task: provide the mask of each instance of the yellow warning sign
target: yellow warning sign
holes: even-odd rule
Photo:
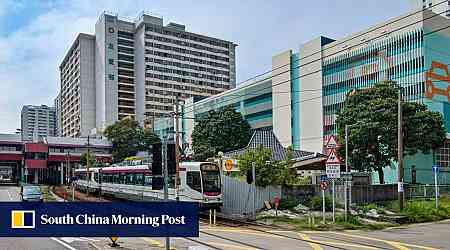
[[[225,161],[225,168],[227,171],[231,171],[233,168],[233,161],[230,159],[229,159]]]
[[[118,239],[120,237],[109,237],[114,244]]]

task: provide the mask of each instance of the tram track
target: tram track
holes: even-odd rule
[[[345,248],[327,243],[320,242],[320,240],[309,240],[282,234],[280,233],[269,231],[268,230],[288,231],[297,234],[302,233],[278,226],[270,225],[254,222],[248,221],[229,218],[217,217],[220,219],[216,220],[216,225],[237,228],[243,228],[264,234],[271,235],[288,239],[293,240],[304,242],[310,244],[315,244],[336,249],[340,249],[347,250],[351,248]],[[384,250],[394,250],[399,248],[395,247],[388,247],[361,242],[356,242],[355,240],[345,239],[342,237],[331,237],[328,235],[319,234],[321,235],[315,235],[314,238],[323,239],[333,240],[339,242],[351,244],[355,244],[363,247],[372,248]],[[205,232],[201,230],[201,233],[219,238],[240,244],[258,249],[265,249],[257,246],[248,245],[248,243],[238,241],[238,240],[231,239],[218,235],[209,232]],[[200,218],[200,221],[209,222],[204,218]],[[266,228],[267,230],[261,229],[262,228]]]

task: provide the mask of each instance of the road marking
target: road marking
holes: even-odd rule
[[[13,201],[12,197],[9,191],[10,190],[6,190],[8,194],[10,201]]]
[[[319,245],[315,243],[316,242],[312,240],[308,235],[300,233],[297,234],[304,240],[308,241],[307,243],[311,246],[313,250],[323,250],[323,248]]]
[[[79,238],[87,241],[97,242],[101,241],[100,240],[88,238],[86,237],[81,237]]]
[[[280,238],[278,239],[284,238],[282,239],[287,238],[279,235],[274,235],[269,233],[257,232],[253,231],[255,230],[249,230],[243,229],[245,230],[233,229],[216,229],[212,228],[210,229],[206,229],[200,230],[200,232],[205,231],[223,232],[234,233],[241,233],[249,235],[253,235],[267,237]]]
[[[320,240],[320,241],[311,239],[310,241],[319,244],[325,244],[335,246],[342,246],[353,247],[359,249],[365,249],[376,250],[380,249],[378,247],[374,247],[362,245],[359,245],[348,243],[335,242],[327,241]]]
[[[49,238],[57,242],[62,245],[68,249],[73,250],[77,250],[77,249],[69,245],[63,241],[60,240],[54,237]]]
[[[160,241],[155,240],[145,237],[141,237],[141,239],[149,243],[153,246],[160,247],[158,248],[162,248],[164,247],[164,243],[163,245]]]
[[[227,247],[226,248],[226,249],[235,248],[233,249],[248,250],[258,250],[257,248],[253,248],[249,247],[241,246],[230,244],[214,242],[209,242],[208,244],[215,246]]]
[[[376,238],[363,236],[359,235],[342,233],[338,232],[330,232],[330,233],[351,237],[357,238],[370,240],[374,241],[383,242],[395,247],[398,249],[403,250],[408,250],[410,249],[406,247],[410,247],[428,250],[440,250],[435,248],[423,246],[412,244],[395,241],[386,240],[382,239],[378,239]]]

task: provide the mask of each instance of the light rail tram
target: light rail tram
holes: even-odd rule
[[[89,174],[86,168],[75,169],[75,175],[76,177],[74,182],[75,188],[81,191],[99,194],[116,198],[129,200],[140,201],[160,200],[164,199],[164,190],[153,190],[153,181],[160,181],[162,176],[153,176],[151,169],[146,161],[142,160],[137,160],[133,161],[128,161],[110,166],[99,168],[89,168]],[[219,165],[213,162],[181,162],[179,169],[179,179],[178,196],[180,201],[198,202],[201,208],[208,209],[219,209],[222,205],[222,186]],[[176,200],[175,175],[169,175],[169,200]]]

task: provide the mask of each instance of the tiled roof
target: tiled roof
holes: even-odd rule
[[[255,130],[255,131],[248,144],[245,148],[240,149],[224,153],[224,157],[230,157],[235,158],[245,154],[246,151],[250,149],[255,149],[259,146],[257,145],[261,145],[265,148],[271,149],[272,153],[272,160],[276,161],[287,160],[287,154],[288,150],[280,143],[278,139],[270,128],[266,128],[264,129]],[[311,156],[316,154],[315,152],[311,152],[299,150],[294,150],[294,158],[303,158],[307,156]]]

